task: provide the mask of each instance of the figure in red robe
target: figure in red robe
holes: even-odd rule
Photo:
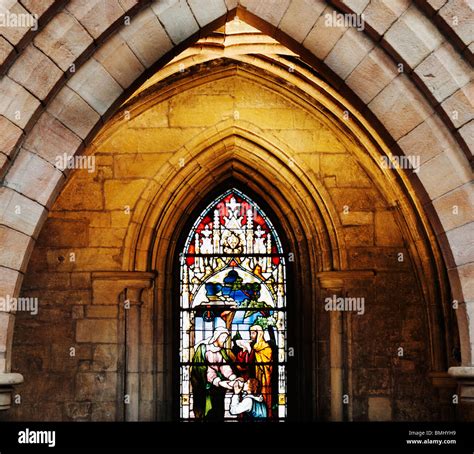
[[[237,354],[235,363],[240,376],[246,381],[250,378],[255,378],[255,353],[249,340],[240,339],[236,341],[236,345],[241,349]]]

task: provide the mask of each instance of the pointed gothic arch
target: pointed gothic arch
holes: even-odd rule
[[[163,373],[158,372],[159,380],[163,380],[163,394],[157,397],[159,408],[157,417],[165,419],[179,419],[177,385],[179,381],[177,354],[179,343],[176,317],[179,304],[179,256],[182,252],[183,240],[189,233],[190,224],[206,205],[218,195],[232,187],[241,188],[267,212],[273,214],[272,219],[294,261],[288,263],[288,273],[294,278],[289,284],[288,293],[294,302],[289,311],[292,321],[289,344],[297,352],[290,365],[291,374],[288,379],[289,394],[295,397],[289,401],[289,417],[294,420],[305,420],[318,417],[318,376],[312,373],[312,367],[302,367],[316,362],[316,351],[303,340],[313,336],[316,301],[320,298],[316,276],[322,271],[334,269],[332,254],[339,249],[333,250],[328,243],[337,244],[334,228],[331,232],[326,231],[326,224],[314,215],[319,212],[318,204],[309,191],[303,199],[285,179],[286,174],[266,173],[272,169],[272,165],[256,166],[250,153],[261,158],[267,151],[244,139],[245,135],[230,136],[218,142],[218,147],[222,147],[221,160],[214,161],[215,167],[202,167],[193,180],[199,186],[192,186],[182,178],[170,175],[170,187],[163,188],[155,196],[156,205],[150,203],[138,235],[131,250],[136,266],[146,263],[146,270],[156,271],[155,294],[158,341],[156,356],[163,365]],[[304,184],[294,177],[290,180],[304,192]],[[239,149],[248,151],[242,155]],[[307,333],[304,337],[295,333]],[[214,148],[207,153],[216,153]],[[294,169],[287,168],[293,174]],[[319,223],[318,229],[313,225]]]
[[[17,295],[32,246],[45,218],[46,211],[59,192],[64,177],[46,161],[49,144],[41,143],[42,131],[60,131],[69,134],[72,154],[81,150],[83,139],[86,143],[95,133],[100,124],[102,114],[105,118],[119,102],[121,91],[105,69],[94,59],[86,60],[90,49],[84,46],[83,51],[74,61],[78,68],[84,62],[83,70],[72,77],[68,87],[63,87],[61,81],[53,87],[43,101],[46,106],[57,94],[60,109],[43,112],[43,106],[33,97],[39,94],[32,88],[33,96],[29,97],[22,85],[5,78],[4,91],[16,99],[28,98],[29,103],[25,115],[16,126],[12,126],[10,111],[5,111],[3,120],[15,131],[15,151],[6,158],[8,174],[5,180],[6,186],[2,195],[5,206],[19,200],[31,207],[32,217],[27,225],[16,226],[15,218],[5,217],[5,242],[11,239],[12,231],[18,228],[30,238],[19,246],[18,254],[13,263],[11,257],[6,257],[2,263],[2,288],[5,294]],[[425,175],[425,182],[416,184],[417,197],[422,201],[437,234],[431,236],[432,242],[439,241],[443,250],[445,266],[449,269],[449,276],[454,297],[461,301],[460,310],[455,313],[459,321],[463,363],[469,367],[472,363],[472,335],[469,320],[471,304],[469,278],[472,262],[460,245],[470,222],[448,229],[446,210],[442,205],[434,206],[430,202],[439,196],[436,182],[432,182],[426,175],[431,172],[443,170],[443,166],[449,165],[456,176],[452,183],[452,191],[462,191],[463,185],[469,178],[464,165],[456,155],[462,156],[456,145],[451,147],[453,137],[463,137],[463,127],[455,134],[434,116],[429,115],[430,110],[416,86],[401,78],[396,82],[386,82],[394,91],[400,82],[412,98],[425,118],[414,118],[409,123],[409,132],[404,139],[387,135],[387,142],[395,146],[395,139],[408,154],[418,146],[417,131],[426,137],[428,131],[440,140],[433,145],[440,153]],[[240,2],[251,12],[241,11],[243,16],[247,15],[248,20],[285,42],[291,47],[300,50],[338,87],[342,87],[341,82],[327,67],[332,62],[321,63],[317,57],[319,41],[303,43],[298,31],[290,32],[287,23],[306,17],[304,11],[283,8],[272,14],[257,2]],[[164,46],[154,53],[146,40],[142,41],[131,33],[121,41],[126,42],[152,70],[171,57],[163,49],[173,49],[177,52],[197,38],[197,30],[202,27],[202,34],[209,30],[218,22],[223,23],[226,15],[230,16],[239,3],[216,1],[208,12],[199,9],[194,1],[191,8],[198,19],[200,25],[195,29],[191,27],[183,36],[176,36],[173,44],[162,34]],[[68,131],[61,122],[71,126],[67,119],[83,105],[71,91],[71,87],[86,95],[87,88],[97,75],[101,75],[100,86],[110,97],[103,106],[85,107],[86,126],[78,132],[80,139]],[[0,317],[4,341],[0,364],[5,372],[9,373],[14,314],[2,313]],[[106,55],[113,49],[115,40],[106,40],[119,24],[113,20],[102,34],[98,35],[97,41]],[[157,29],[163,31],[151,8],[144,4],[142,12],[135,23],[137,28],[146,23],[147,18],[154,20]],[[382,120],[385,130],[396,131],[396,118],[389,115]],[[432,98],[438,96],[431,87],[426,87],[420,80],[417,85]],[[411,13],[415,20],[426,24],[426,18],[413,7]],[[146,77],[144,66],[140,71],[126,74],[125,80],[136,80],[140,72]],[[392,54],[408,60],[409,55],[401,50],[394,52],[389,42],[387,46]],[[14,63],[20,72],[29,59],[17,59]],[[343,64],[343,68],[335,68],[343,74],[352,67],[350,61]],[[394,27],[403,23],[403,12],[398,12]],[[317,22],[317,17],[311,17],[310,23],[304,22],[310,29]],[[354,38],[351,42],[360,50],[361,40]],[[109,71],[119,78],[120,72],[112,66]],[[365,94],[364,88],[354,89],[362,98]],[[362,109],[370,116],[369,110],[377,106],[369,105]],[[415,47],[420,37],[414,36],[411,42]],[[166,11],[159,11],[158,16],[166,18]],[[342,88],[343,92],[350,98],[349,90]],[[383,68],[390,70],[390,64],[382,64]],[[44,184],[40,194],[35,188]],[[394,30],[390,41],[395,44],[393,37],[397,36]],[[29,174],[38,176],[37,180],[29,178]],[[8,64],[15,60],[10,54]],[[379,38],[378,34],[372,30],[375,38]],[[172,35],[172,23],[168,32]],[[149,249],[144,249],[139,252],[143,254]],[[40,28],[39,34],[47,30]],[[86,25],[88,20],[81,19]],[[279,22],[285,16],[286,21]],[[338,48],[343,48],[344,41]],[[99,52],[96,56],[101,61]],[[138,12],[138,7],[132,12]]]

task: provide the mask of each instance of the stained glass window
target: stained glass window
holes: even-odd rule
[[[230,189],[205,208],[191,229],[181,255],[180,278],[180,415],[182,420],[277,420],[286,418],[286,277],[285,260],[281,243],[276,231],[265,213],[249,198],[237,189]]]

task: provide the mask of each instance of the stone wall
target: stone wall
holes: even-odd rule
[[[365,297],[365,315],[348,314],[344,320],[344,389],[350,404],[343,410],[347,418],[358,420],[398,420],[437,419],[441,417],[437,394],[428,378],[431,361],[426,307],[396,209],[385,200],[380,190],[354,156],[359,144],[346,135],[319,110],[305,109],[280,93],[234,73],[227,77],[197,84],[150,105],[139,115],[128,118],[127,112],[120,112],[111,126],[100,134],[87,153],[96,158],[96,171],[75,170],[51,210],[34,250],[26,272],[21,295],[39,298],[39,315],[17,314],[12,365],[25,376],[25,384],[17,388],[18,398],[7,419],[28,420],[120,420],[125,418],[124,378],[139,372],[144,404],[138,409],[140,419],[161,418],[160,406],[169,405],[169,396],[164,395],[161,377],[171,373],[154,356],[153,291],[147,291],[143,299],[148,315],[141,317],[140,334],[140,364],[138,370],[127,370],[123,352],[129,341],[125,326],[123,306],[127,284],[116,280],[109,284],[97,284],[97,272],[122,272],[127,247],[125,240],[133,212],[146,200],[145,194],[161,184],[156,175],[173,160],[181,159],[178,151],[191,140],[230,122],[244,129],[252,124],[268,141],[286,145],[292,165],[305,168],[307,176],[322,186],[328,195],[325,202],[338,217],[339,235],[349,270],[374,270],[374,278],[344,285],[344,295]],[[323,299],[333,293],[322,289],[317,328],[312,341],[317,346],[320,418],[329,419],[331,402],[329,314],[324,309]],[[195,165],[191,157],[177,164],[184,166]]]
[[[279,0],[264,2],[260,0],[207,0],[204,8],[199,0],[178,0],[143,2],[134,0],[61,2],[21,0],[8,3],[9,13],[38,15],[38,27],[1,27],[0,32],[0,122],[3,133],[0,139],[0,170],[3,185],[0,192],[1,217],[0,294],[17,297],[33,245],[53,202],[65,182],[65,174],[57,170],[50,161],[58,145],[72,155],[89,145],[99,127],[131,93],[142,78],[149,76],[189,44],[233,18],[235,14],[285,44],[321,73],[322,77],[354,103],[349,109],[353,116],[368,115],[380,134],[397,143],[405,155],[421,155],[422,164],[415,192],[423,204],[441,247],[451,286],[452,298],[460,302],[456,315],[459,323],[463,366],[472,367],[474,347],[472,340],[474,304],[472,286],[472,248],[465,247],[472,237],[472,217],[470,209],[473,117],[469,99],[472,89],[472,73],[467,65],[473,61],[473,43],[468,2],[455,0],[426,1],[350,0],[314,0],[310,2]],[[8,374],[11,368],[11,344],[15,315],[2,311],[0,315],[0,370]],[[365,29],[358,34],[351,28],[325,26],[325,15],[343,11],[365,15]],[[472,377],[473,369],[454,370],[454,375]],[[19,204],[23,210],[21,218],[15,211]],[[461,208],[458,215],[453,216],[454,206]]]

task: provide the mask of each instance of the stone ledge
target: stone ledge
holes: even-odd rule
[[[448,373],[450,376],[455,378],[459,380],[467,379],[468,380],[473,379],[474,381],[474,366],[462,366],[458,367],[451,367],[448,369]]]
[[[117,280],[136,281],[134,280],[141,281],[150,280],[156,277],[156,272],[128,271],[99,271],[92,273],[92,280]]]
[[[24,379],[22,375],[18,373],[0,373],[0,411],[9,409],[11,405],[11,397],[13,390],[13,386],[23,383]]]
[[[325,271],[317,273],[317,279],[332,278],[337,278],[346,280],[349,279],[372,279],[376,274],[375,270],[344,270],[340,271],[334,270],[336,271]]]
[[[4,387],[5,386],[11,386],[23,383],[24,379],[22,375],[18,373],[0,373],[0,388]]]
[[[341,289],[351,281],[358,280],[367,280],[372,281],[375,277],[376,273],[375,270],[355,270],[353,271],[345,270],[342,271],[326,271],[317,273],[316,276],[319,282],[320,287],[324,289],[338,288],[342,288]]]
[[[435,388],[456,388],[457,384],[456,380],[447,372],[437,371],[433,371],[428,374],[429,378],[430,378],[432,383]]]

